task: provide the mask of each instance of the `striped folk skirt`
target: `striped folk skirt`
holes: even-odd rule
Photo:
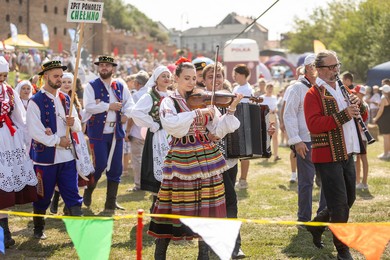
[[[224,187],[222,174],[227,168],[224,158],[215,144],[199,140],[192,136],[187,136],[178,139],[174,137],[171,148],[166,157],[163,178],[153,214],[168,214],[203,217],[213,217],[222,218],[226,217],[226,211]],[[170,238],[173,240],[190,240],[198,236],[189,228],[181,223],[179,219],[152,217],[148,234],[158,238]]]

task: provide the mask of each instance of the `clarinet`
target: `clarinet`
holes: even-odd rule
[[[354,116],[355,123],[356,121],[360,126],[364,133],[366,137],[368,144],[371,144],[375,142],[375,140],[372,136],[368,130],[368,129],[362,119],[361,115],[359,113],[359,117],[355,118]],[[338,75],[337,74],[336,79],[337,81],[342,93],[348,104],[349,107],[352,103],[350,100],[349,96],[349,92],[348,92],[340,79]]]

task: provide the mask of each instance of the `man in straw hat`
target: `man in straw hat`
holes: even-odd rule
[[[100,77],[89,82],[85,89],[83,102],[86,112],[92,115],[87,122],[87,134],[89,138],[95,166],[94,182],[88,186],[84,193],[84,204],[90,207],[92,199],[92,194],[104,170],[106,170],[107,182],[107,189],[105,207],[105,212],[112,212],[116,209],[125,210],[116,203],[119,182],[120,182],[122,171],[123,140],[125,135],[122,124],[128,120],[132,107],[134,103],[128,88],[123,86],[122,83],[112,78],[117,63],[114,62],[114,58],[109,56],[100,56],[95,64],[98,66],[98,70]]]
[[[76,109],[72,109],[72,115],[69,115],[70,102],[70,98],[59,92],[62,82],[63,71],[68,67],[62,65],[60,61],[48,61],[42,65],[42,70],[39,74],[44,80],[44,84],[40,91],[33,96],[27,107],[27,127],[32,139],[30,155],[35,164],[34,168],[38,179],[38,187],[37,189],[39,200],[33,203],[34,210],[34,214],[40,214],[44,215],[51,201],[56,184],[64,201],[69,215],[74,216],[82,216],[81,208],[82,198],[78,193],[76,161],[70,136],[66,136],[66,128],[70,127],[72,131],[78,132],[82,130],[80,121],[77,114]],[[43,217],[33,217],[34,227],[34,237],[38,239],[46,239],[46,235],[43,233],[45,222]]]

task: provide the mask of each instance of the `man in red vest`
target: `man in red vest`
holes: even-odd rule
[[[355,96],[344,97],[342,88],[349,92],[342,84],[338,77],[340,67],[340,63],[335,52],[331,51],[324,51],[317,54],[315,64],[318,74],[315,84],[306,94],[304,102],[304,112],[307,125],[311,135],[312,147],[312,160],[321,177],[322,187],[327,203],[327,207],[319,213],[312,221],[339,223],[344,223],[348,222],[350,209],[354,203],[356,195],[355,188],[356,175],[353,154],[357,154],[362,152],[363,147],[357,124],[353,118],[359,117],[360,113],[359,109],[360,103],[359,99]],[[333,236],[333,242],[338,252],[337,259],[353,259],[347,246],[340,241],[336,236]],[[321,238],[324,227],[307,226],[313,237],[313,243],[319,248],[324,247]],[[347,102],[346,98],[349,98],[351,102]]]

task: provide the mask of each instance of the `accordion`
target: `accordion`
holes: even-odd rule
[[[224,139],[222,150],[222,152],[226,158],[241,158],[245,159],[264,158],[270,158],[272,154],[271,151],[271,138],[266,131],[269,127],[269,109],[267,105],[263,105],[248,103],[239,103],[236,108],[235,116],[240,120],[240,127],[234,132],[227,135]]]

